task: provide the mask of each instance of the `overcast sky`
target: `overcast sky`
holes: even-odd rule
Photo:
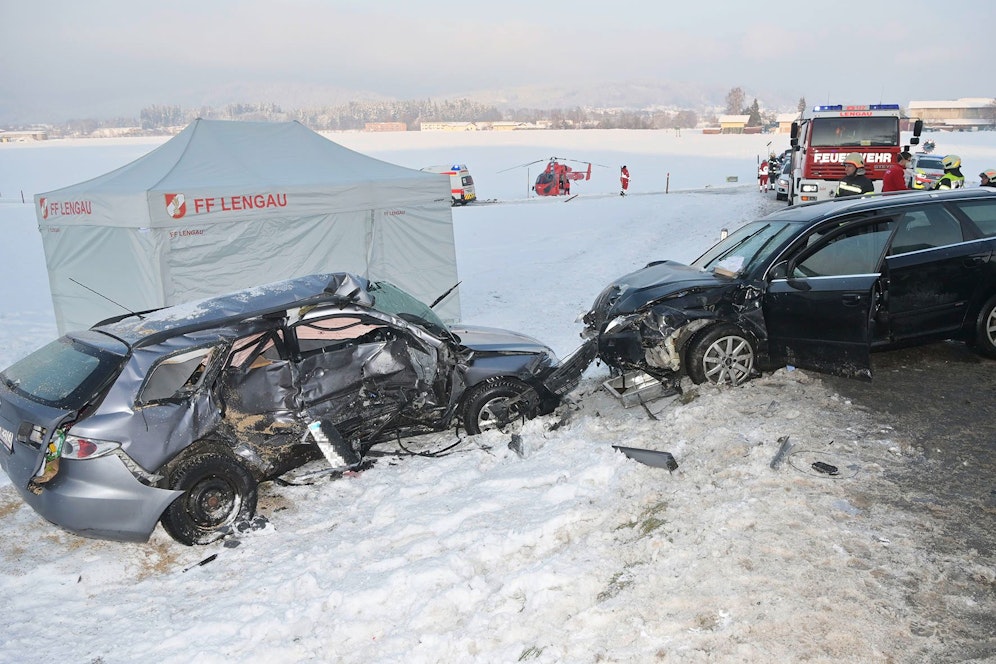
[[[863,103],[996,96],[996,81],[990,57],[996,13],[991,3],[863,0],[827,2],[596,2],[384,0],[180,0],[153,3],[119,0],[4,0],[0,36],[0,123],[113,115],[137,117],[140,108],[153,104],[206,105],[238,101],[276,101],[282,90],[311,90],[316,97],[334,90],[365,92],[389,98],[412,99],[532,85],[576,86],[614,81],[665,81],[744,88],[748,99],[770,93],[797,100]]]

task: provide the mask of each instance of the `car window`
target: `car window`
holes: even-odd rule
[[[888,254],[892,255],[958,243],[964,240],[960,224],[956,218],[942,206],[934,205],[907,211],[898,217],[896,234]]]
[[[69,337],[62,337],[29,354],[6,369],[0,376],[9,388],[29,398],[55,407],[73,410],[81,409],[98,389],[116,375],[124,361],[125,357]]]
[[[985,237],[989,237],[996,236],[996,200],[982,200],[978,201],[967,201],[954,203],[979,229]]]
[[[938,170],[943,170],[942,158],[934,156],[919,156],[914,159],[912,166],[912,168],[916,168]]]
[[[815,243],[795,264],[792,273],[793,277],[814,277],[877,273],[885,248],[895,223],[890,220],[880,220],[874,222],[852,225],[820,242]]]
[[[187,351],[169,356],[159,362],[152,368],[140,393],[138,401],[142,404],[148,404],[157,401],[182,398],[194,391],[200,386],[216,349],[212,346]]]
[[[731,274],[743,273],[752,269],[757,263],[766,259],[797,231],[797,225],[785,222],[769,221],[757,221],[744,225],[732,233],[725,239],[715,245],[692,263],[692,266],[708,271],[719,268]]]
[[[308,320],[298,324],[294,328],[300,353],[329,350],[347,345],[352,342],[357,343],[362,342],[367,335],[372,335],[379,330],[386,331],[391,328],[379,323],[372,324],[356,316],[343,316]]]
[[[280,349],[283,345],[282,330],[273,330],[248,336],[235,342],[229,355],[227,366],[245,370],[259,366],[263,366],[281,359]]]

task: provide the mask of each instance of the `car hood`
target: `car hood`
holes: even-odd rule
[[[449,327],[459,338],[462,345],[476,352],[489,353],[522,353],[545,354],[553,355],[553,351],[549,347],[532,337],[519,333],[503,329],[477,326],[460,325]]]
[[[731,280],[727,277],[720,277],[710,272],[705,272],[698,268],[673,261],[662,261],[648,266],[617,279],[601,293],[591,311],[598,313],[603,320],[612,316],[631,313],[651,302],[691,289],[710,288],[728,284]]]

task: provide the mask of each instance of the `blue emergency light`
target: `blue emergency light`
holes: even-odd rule
[[[850,106],[849,108],[853,110],[862,110],[866,108],[869,110],[899,110],[900,106],[897,104],[872,104],[874,105],[862,106]],[[813,107],[814,112],[843,111],[844,107],[843,105],[821,105]]]

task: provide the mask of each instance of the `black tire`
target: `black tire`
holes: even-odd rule
[[[536,416],[540,397],[533,388],[516,379],[503,377],[488,380],[474,387],[465,395],[462,410],[462,419],[464,427],[469,435],[476,435],[486,430],[497,429],[505,432]]]
[[[233,457],[219,452],[201,452],[180,460],[171,471],[169,477],[170,488],[185,491],[166,509],[161,518],[161,523],[168,534],[184,545],[207,544],[219,539],[225,535],[220,529],[241,520],[249,520],[255,513],[257,502],[257,482],[247,468]]]
[[[753,376],[756,353],[751,338],[734,325],[722,324],[707,328],[692,340],[686,354],[686,371],[695,384],[706,383],[739,385]]]
[[[975,345],[979,353],[990,358],[996,358],[996,295],[983,306],[978,317],[976,326]]]

